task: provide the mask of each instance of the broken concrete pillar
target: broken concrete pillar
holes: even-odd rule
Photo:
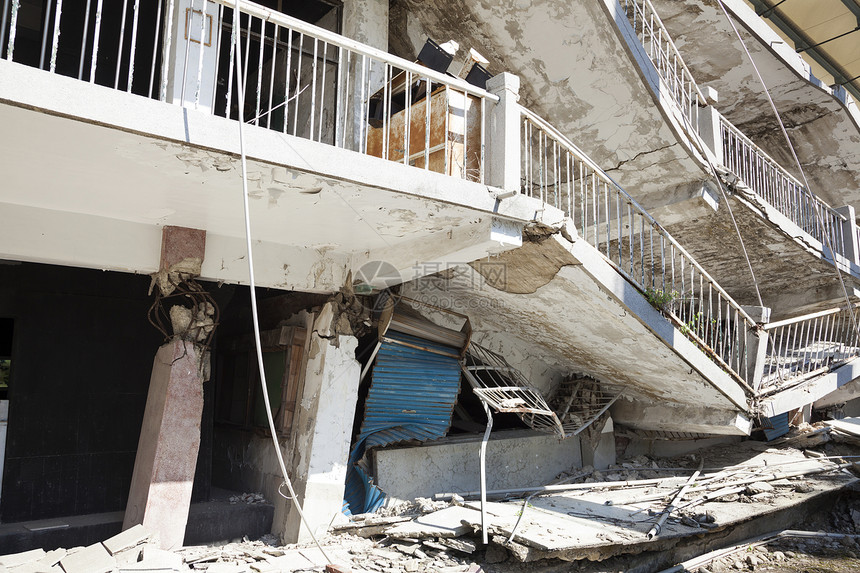
[[[746,364],[748,376],[747,381],[756,391],[761,383],[764,371],[769,336],[765,330],[747,330],[745,338]],[[758,324],[766,324],[770,321],[771,309],[767,307],[753,306],[742,306],[743,310]]]
[[[616,463],[616,454],[614,430],[614,426],[611,416],[603,426],[596,446],[593,445],[584,432],[580,434],[580,445],[582,462],[582,466],[591,466],[599,470],[605,469]]]
[[[858,233],[855,208],[850,205],[835,208],[836,212],[844,216],[846,220],[842,226],[843,255],[851,264],[860,265],[860,245],[858,245]]]
[[[721,115],[716,109],[714,104],[718,101],[717,91],[710,87],[705,87],[704,92],[708,106],[698,109],[698,133],[707,148],[713,155],[710,159],[715,165],[723,165],[723,144],[721,132]]]
[[[508,73],[501,73],[489,79],[486,85],[487,91],[499,97],[499,102],[488,106],[486,142],[486,183],[509,192],[519,192],[521,187],[521,137],[519,97],[520,80],[518,76]]]
[[[207,338],[214,327],[209,310],[214,314],[214,306],[208,302],[202,302],[204,318],[200,326],[190,318],[179,328],[173,319],[174,337],[157,350],[153,365],[148,394],[122,530],[141,524],[158,533],[161,547],[165,549],[174,549],[182,546],[191,498],[200,440],[200,429],[203,406],[203,382],[208,378],[209,356],[207,348],[195,341]],[[205,231],[187,228],[167,226],[163,230],[159,271],[153,275],[153,286],[157,286],[162,296],[170,295],[177,286],[199,275],[205,252]],[[169,310],[172,320],[177,310],[190,314],[191,310],[183,306],[175,306]]]
[[[313,323],[304,383],[298,414],[293,425],[291,477],[299,501],[315,535],[322,534],[335,517],[342,512],[346,474],[360,374],[360,363],[354,358],[358,340],[353,336],[340,335],[335,332],[336,317],[329,302]],[[310,540],[310,532],[301,523],[300,516],[294,506],[289,508],[284,520],[277,511],[273,531],[282,537],[285,543],[305,542]]]
[[[123,525],[124,530],[138,524],[158,533],[161,547],[165,549],[174,549],[182,546],[187,522],[200,438],[200,425],[203,406],[202,348],[188,341],[174,339],[161,347],[155,357],[141,432]]]

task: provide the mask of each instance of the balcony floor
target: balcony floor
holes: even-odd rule
[[[173,225],[207,230],[207,253],[203,269],[204,278],[239,283],[247,281],[238,123],[225,119],[0,61],[0,121],[9,135],[0,144],[0,166],[5,176],[0,198],[2,258],[148,273],[157,270],[162,226]],[[372,259],[386,260],[405,273],[421,261],[470,261],[518,244],[521,225],[535,217],[540,203],[522,196],[496,202],[487,187],[248,125],[246,139],[252,232],[260,286],[327,292],[342,287],[349,271]],[[561,221],[561,213],[551,211],[549,216]]]

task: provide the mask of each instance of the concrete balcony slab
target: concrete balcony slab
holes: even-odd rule
[[[0,145],[4,183],[0,196],[2,258],[146,273],[157,271],[161,226],[170,225],[207,230],[207,251],[202,275],[205,279],[247,283],[238,126],[237,122],[51,74],[18,64],[0,60],[0,121],[7,136]],[[401,265],[404,270],[424,261],[470,260],[517,245],[521,224],[534,219],[562,221],[561,211],[542,209],[539,202],[519,196],[499,201],[487,186],[375,158],[249,125],[246,130],[252,237],[259,266],[258,285],[323,293],[341,288],[349,273],[380,252],[407,251],[417,242],[424,247]]]

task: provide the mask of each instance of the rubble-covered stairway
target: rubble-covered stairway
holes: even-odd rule
[[[427,35],[453,38],[483,51],[492,64],[521,76],[521,102],[547,118],[561,133],[571,136],[677,238],[741,304],[768,306],[778,318],[840,304],[843,296],[833,261],[842,269],[850,295],[854,296],[860,272],[856,257],[853,215],[846,209],[834,209],[802,189],[795,178],[768,157],[714,109],[720,106],[718,92],[700,88],[648,0],[571,3],[552,1],[527,9],[530,17],[522,19],[523,8],[496,3],[466,4],[447,2],[422,3],[402,0],[392,22],[392,44],[404,52],[418,48],[410,43]],[[755,280],[747,270],[747,256],[757,274]]]

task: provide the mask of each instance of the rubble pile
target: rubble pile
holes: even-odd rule
[[[234,495],[229,498],[229,502],[232,504],[242,503],[251,504],[255,504],[268,503],[264,496],[260,493],[244,493],[242,494]]]
[[[838,509],[813,516],[818,520],[805,522],[806,536],[770,537],[714,556],[686,570],[708,573],[743,570],[790,571],[779,567],[807,555],[836,555],[852,561],[860,554],[860,511],[855,490],[858,479],[851,474],[856,446],[828,439],[829,431],[811,427],[804,433],[786,438],[816,444],[816,449],[800,449],[784,443],[743,442],[666,460],[637,456],[600,471],[589,467],[569,471],[547,486],[493,493],[483,507],[472,492],[441,494],[436,499],[394,500],[375,514],[354,515],[331,527],[320,548],[312,544],[283,546],[274,535],[216,546],[193,546],[170,551],[162,549],[157,535],[139,525],[91,546],[47,551],[40,549],[0,557],[0,573],[277,573],[298,572],[357,573],[518,573],[564,566],[568,571],[630,570],[643,552],[669,552],[682,542],[709,544],[708,536],[833,492],[848,491]],[[230,497],[230,503],[254,504],[264,501],[260,494],[248,493]],[[479,541],[485,528],[491,542],[485,546]],[[830,534],[812,534],[815,530],[828,530]],[[625,565],[608,570],[612,562]]]

